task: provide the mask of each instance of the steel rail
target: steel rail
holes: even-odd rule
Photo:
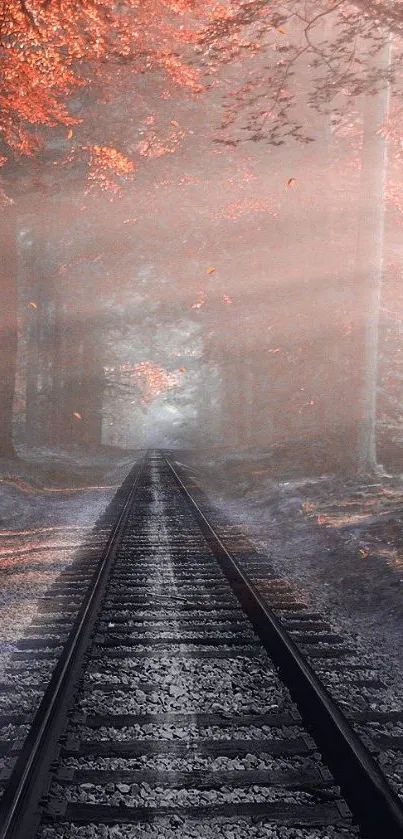
[[[347,719],[330,695],[279,620],[261,596],[207,519],[197,501],[189,491],[166,453],[165,460],[182,494],[188,502],[207,542],[220,563],[233,590],[240,601],[268,653],[278,668],[312,735],[317,743],[366,839],[379,839],[382,835],[389,839],[403,839],[403,807],[397,795],[392,789],[371,755],[354,731]],[[201,503],[209,501],[201,489],[196,486],[196,493]]]
[[[73,693],[82,664],[82,660],[93,628],[108,579],[110,570],[119,545],[119,541],[126,524],[144,467],[144,458],[133,468],[110,504],[116,503],[118,494],[128,492],[124,505],[109,537],[79,613],[72,628],[43,697],[0,803],[0,839],[32,839],[39,824],[40,814],[33,820],[33,812],[37,807],[50,764],[55,759],[55,746],[65,724],[65,715]]]

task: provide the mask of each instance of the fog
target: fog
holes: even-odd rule
[[[282,459],[302,460],[307,474],[371,469],[379,458],[388,465],[400,452],[396,386],[396,341],[403,311],[396,292],[400,277],[400,53],[399,19],[394,21],[395,34],[361,15],[355,5],[316,16],[305,4],[283,4],[276,27],[257,17],[239,29],[231,54],[220,59],[211,44],[194,54],[189,64],[202,72],[203,91],[174,83],[155,70],[137,74],[130,65],[114,64],[100,83],[71,97],[70,110],[83,121],[72,129],[46,128],[46,147],[33,159],[14,159],[6,168],[6,186],[13,197],[16,218],[15,245],[18,298],[18,351],[13,417],[14,451],[22,456],[37,450],[96,449],[103,446],[125,449],[161,448],[271,452],[281,473]],[[117,148],[135,162],[134,176],[112,176],[98,160],[88,171],[79,155],[91,130],[100,146]],[[13,328],[2,330],[7,346]]]
[[[183,478],[207,493],[231,551],[237,526],[272,563],[269,578],[289,588],[346,639],[348,658],[363,664],[362,708],[373,709],[367,684],[384,685],[375,698],[382,715],[403,708],[402,620],[403,328],[402,238],[403,208],[402,9],[396,0],[328,4],[328,0],[224,0],[210,3],[203,0],[71,0],[61,3],[9,0],[0,11],[0,201],[3,207],[0,234],[1,307],[0,316],[0,682],[50,587],[82,554],[99,556],[117,516],[109,505],[130,470],[148,449],[168,450]],[[401,795],[401,767],[392,775]],[[350,702],[350,665],[344,677]],[[265,570],[258,588],[265,598]]]

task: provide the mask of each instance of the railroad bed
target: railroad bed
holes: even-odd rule
[[[391,722],[386,712],[353,712],[355,732],[318,676],[325,675],[328,688],[344,654],[354,684],[376,689],[376,680],[363,669],[319,615],[311,614],[265,564],[265,599],[244,574],[262,574],[262,559],[243,536],[218,519],[197,487],[186,485],[162,452],[148,455],[125,483],[128,497],[106,550],[98,562],[82,563],[64,574],[41,605],[41,615],[31,627],[29,637],[22,641],[2,690],[2,751],[4,792],[0,806],[0,839],[121,839],[171,839],[343,839],[403,837],[403,811],[397,794],[389,787],[373,755],[375,742],[361,726]],[[389,734],[388,749],[399,751],[399,734]],[[37,699],[44,681],[48,686],[36,712]],[[308,660],[313,658],[320,664],[316,675]],[[367,739],[368,751],[357,735],[362,733]]]

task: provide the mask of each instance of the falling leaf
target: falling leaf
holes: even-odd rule
[[[232,298],[228,295],[227,294],[223,294],[222,298],[224,302],[224,303],[228,304],[232,304],[233,302]]]
[[[271,353],[276,353],[281,352],[281,348],[279,347],[274,349],[269,349],[268,352]]]
[[[78,412],[73,412],[73,415],[75,419],[80,420],[82,419],[82,415]]]
[[[207,269],[207,273],[210,274],[214,273],[216,271],[215,267],[210,267]]]
[[[179,127],[179,123],[175,120],[171,120],[171,125],[176,126],[174,127]]]
[[[31,308],[36,310],[37,308],[38,310],[38,306],[34,301],[30,301],[29,303],[29,307],[31,307]]]
[[[187,368],[185,367],[180,367],[179,370],[179,372],[183,373],[186,372]]]
[[[289,188],[294,186],[296,181],[296,179],[294,178],[289,178],[287,182],[287,187]]]
[[[74,130],[70,129],[67,136],[68,136],[68,139],[72,139],[73,135],[73,131]]]
[[[360,554],[363,559],[367,558],[369,555],[369,550],[360,548],[359,552]]]

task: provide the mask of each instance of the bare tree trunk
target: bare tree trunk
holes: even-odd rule
[[[0,311],[0,456],[7,457],[14,457],[12,422],[17,350],[17,261],[16,212],[15,207],[10,205],[3,209],[0,237],[0,268],[2,297]]]
[[[48,445],[54,443],[54,436],[52,402],[54,380],[55,318],[54,284],[49,243],[48,216],[42,206],[34,224],[33,249],[29,281],[31,289],[32,303],[33,308],[30,312],[30,323],[29,327],[26,392],[27,403],[26,408],[26,440],[28,445]]]
[[[102,406],[104,386],[104,374],[100,349],[97,340],[94,336],[94,326],[84,319],[79,318],[60,302],[57,308],[56,338],[54,360],[53,411],[55,440],[61,445],[83,445],[96,446],[101,444],[102,430]]]
[[[94,326],[86,321],[83,345],[81,384],[81,393],[83,416],[80,441],[91,446],[101,445],[102,429],[102,410],[104,383],[104,374],[100,349],[94,331]]]
[[[356,401],[354,442],[356,447],[358,472],[365,474],[377,470],[376,451],[376,402],[378,355],[378,333],[380,298],[383,266],[384,214],[384,197],[387,161],[387,140],[381,130],[388,115],[390,94],[389,83],[385,81],[378,92],[366,95],[364,103],[360,194],[359,203],[359,222],[356,255],[354,301],[355,335],[353,339],[358,354],[353,353],[352,362],[356,367],[359,377],[356,387],[349,396]],[[391,59],[391,40],[389,36],[372,62],[378,78],[389,71]]]

